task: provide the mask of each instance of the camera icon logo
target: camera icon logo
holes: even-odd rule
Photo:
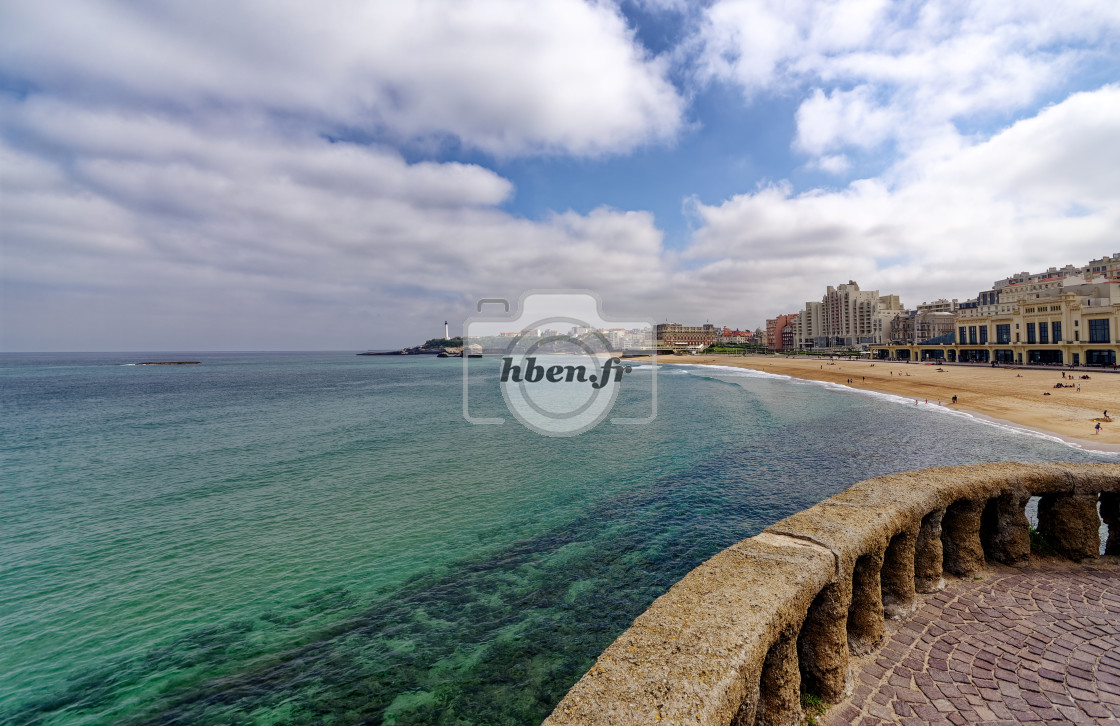
[[[469,318],[464,328],[463,416],[473,424],[501,424],[505,417],[479,415],[479,411],[496,402],[495,386],[509,413],[529,429],[546,436],[575,436],[603,423],[621,400],[625,415],[610,417],[611,424],[646,424],[656,417],[656,351],[652,321],[611,321],[602,316],[599,297],[590,291],[532,291],[521,296],[516,313],[511,317],[507,300],[489,298],[478,302],[479,313],[488,304],[503,304],[505,316]],[[649,355],[654,365],[640,366],[626,362],[626,355]]]

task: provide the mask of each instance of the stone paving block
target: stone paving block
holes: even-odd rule
[[[932,705],[941,713],[947,713],[955,711],[956,707],[946,699],[936,699],[932,701]]]
[[[876,718],[890,721],[894,716],[890,709],[885,706],[876,703],[872,703],[867,706],[867,713]]]
[[[997,702],[987,704],[987,707],[1000,719],[1013,719],[1012,711],[1008,706],[1003,703]]]
[[[885,668],[876,664],[869,664],[863,668],[863,673],[868,674],[875,679],[881,679],[887,673]]]
[[[1016,682],[1009,680],[1001,680],[999,683],[999,692],[1006,698],[1017,698],[1020,696],[1021,692]]]
[[[1063,673],[1047,668],[1040,668],[1038,672],[1040,676],[1049,680],[1060,683],[1065,681],[1065,677]]]
[[[1111,711],[1102,705],[1095,703],[1087,703],[1083,704],[1078,704],[1081,710],[1090,716],[1099,719],[1108,718],[1113,715]]]

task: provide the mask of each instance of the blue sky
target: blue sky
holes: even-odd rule
[[[1113,3],[711,0],[373,2],[348,0],[315,7],[293,2],[6,2],[0,14],[0,350],[362,349],[406,345],[441,333],[443,319],[460,325],[480,297],[516,298],[530,289],[592,289],[601,296],[607,315],[755,327],[850,279],[913,304],[942,297],[967,299],[999,277],[1120,252],[1120,12]]]

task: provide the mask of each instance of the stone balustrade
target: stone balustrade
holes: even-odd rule
[[[999,463],[922,470],[865,480],[726,549],[693,570],[651,605],[599,658],[544,722],[546,726],[605,724],[793,725],[800,722],[800,694],[813,693],[829,703],[841,700],[852,689],[851,657],[876,651],[884,635],[884,618],[906,618],[916,605],[916,595],[941,589],[945,573],[965,578],[991,562],[1014,564],[1031,557],[1026,505],[1031,496],[1039,496],[1039,532],[1060,555],[1078,561],[1099,557],[1101,517],[1108,526],[1106,554],[1120,556],[1120,465]]]

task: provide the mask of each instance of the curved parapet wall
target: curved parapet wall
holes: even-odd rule
[[[1062,556],[1079,561],[1100,556],[1100,513],[1108,527],[1107,554],[1120,554],[1120,465],[1003,463],[921,470],[867,480],[726,549],[693,570],[648,608],[599,658],[544,722],[546,726],[601,724],[674,724],[707,725],[798,724],[802,689],[833,703],[842,699],[851,687],[850,657],[874,651],[882,640],[885,617],[904,618],[914,609],[916,592],[933,592],[943,585],[943,572],[965,577],[991,561],[1015,565],[1031,556],[1025,505],[1030,497],[1039,495],[1039,530]]]

